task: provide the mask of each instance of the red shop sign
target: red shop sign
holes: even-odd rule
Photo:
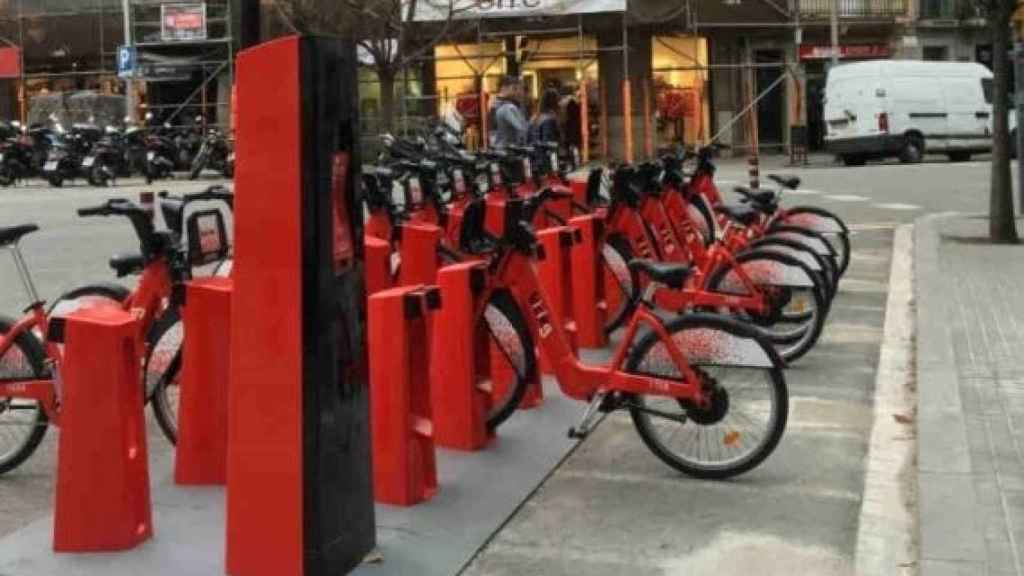
[[[887,58],[892,54],[889,46],[885,44],[848,44],[838,46],[839,59],[868,59]],[[801,60],[819,60],[832,58],[833,50],[831,46],[801,44],[799,48],[799,56]]]

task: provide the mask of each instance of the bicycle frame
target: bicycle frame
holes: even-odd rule
[[[492,291],[496,285],[508,289],[524,312],[531,334],[544,357],[553,368],[560,387],[564,394],[576,400],[589,401],[596,393],[613,391],[687,399],[703,407],[709,400],[701,386],[699,378],[689,364],[685,354],[671,338],[660,319],[645,308],[637,308],[627,327],[625,337],[616,349],[612,361],[606,366],[584,365],[573,351],[563,326],[553,320],[550,307],[530,258],[512,249],[500,258],[492,276]],[[639,330],[642,325],[648,325],[664,344],[669,355],[683,377],[681,381],[631,374],[624,371],[624,363]],[[483,316],[482,308],[476,311],[478,316]],[[487,297],[480,301],[486,303]]]

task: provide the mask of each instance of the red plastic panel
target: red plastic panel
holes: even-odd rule
[[[65,356],[61,371],[63,380],[62,427],[59,443],[53,546],[57,552],[95,552],[131,549],[152,536],[152,526],[147,451],[139,354],[135,344],[138,322],[129,312],[110,307],[82,308],[66,318]]]
[[[232,280],[228,278],[205,278],[189,282],[183,316],[186,336],[184,340],[178,418],[178,434],[175,465],[175,482],[184,485],[221,485],[227,482],[227,447],[228,395]]]
[[[227,512],[227,571],[234,576],[262,576],[299,575],[303,574],[302,349],[302,295],[300,134],[300,41],[296,38],[284,38],[242,52],[237,59],[238,110],[234,282],[232,302],[231,343]]]

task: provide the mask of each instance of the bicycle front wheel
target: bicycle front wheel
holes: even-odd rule
[[[482,377],[490,383],[492,405],[487,415],[487,428],[493,430],[510,417],[520,405],[530,381],[536,376],[536,361],[533,341],[526,320],[512,295],[508,291],[500,290],[493,293],[488,301],[477,327],[478,342],[485,343],[486,350],[478,351],[478,370],[486,372]]]
[[[179,385],[182,357],[181,352],[184,335],[184,328],[179,309],[172,307],[167,310],[154,324],[147,336],[148,346],[144,367],[144,381],[146,397],[150,402],[157,422],[165,436],[171,444],[176,444],[178,427],[178,413],[180,389]]]
[[[784,432],[788,415],[788,394],[781,368],[781,361],[772,348],[753,329],[729,318],[706,314],[693,314],[676,318],[667,324],[666,329],[674,344],[685,356],[711,397],[710,406],[699,407],[687,401],[666,397],[635,395],[625,400],[634,424],[645,445],[663,462],[685,474],[702,479],[722,479],[745,473],[762,463],[777,446]],[[664,342],[652,331],[636,345],[627,362],[627,372],[682,382],[682,374],[670,357]]]
[[[32,455],[41,443],[48,429],[48,419],[45,411],[38,401],[34,400],[0,396],[0,475],[15,469]],[[0,357],[0,382],[16,382],[43,378],[45,370],[45,354],[39,341],[30,333],[23,333],[14,339],[13,345]],[[0,334],[7,334],[12,328],[15,322],[0,318]]]

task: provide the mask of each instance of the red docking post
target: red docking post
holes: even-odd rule
[[[430,339],[427,316],[442,304],[438,287],[413,286],[394,288],[369,297],[369,340],[374,492],[376,502],[402,506],[410,506],[430,499],[437,492],[437,476],[431,416],[431,399],[429,380],[420,376],[429,373]]]
[[[392,247],[388,241],[366,234],[364,238],[365,272],[365,278],[367,294],[372,295],[376,293],[393,287],[391,268]]]
[[[537,266],[540,283],[549,303],[553,320],[560,323],[569,337],[571,346],[577,352],[577,329],[574,316],[571,253],[576,241],[576,231],[568,227],[556,227],[540,231],[537,235],[542,251]],[[554,375],[554,368],[548,364],[545,356],[541,354],[541,368],[545,374]]]
[[[191,281],[187,284],[184,311],[184,330],[187,335],[183,344],[178,436],[175,465],[175,483],[183,485],[223,485],[227,483],[228,399],[232,282],[230,278],[206,278]]]
[[[604,328],[607,314],[607,305],[601,267],[601,253],[604,221],[602,217],[593,214],[574,217],[569,223],[579,234],[579,241],[572,247],[572,286],[574,313],[577,329],[578,346],[588,348],[604,348],[608,343]]]
[[[467,451],[481,450],[492,438],[486,426],[486,417],[492,405],[491,392],[480,385],[480,376],[489,374],[489,357],[485,352],[486,336],[478,331],[476,315],[485,284],[486,263],[476,261],[450,265],[440,269],[436,277],[444,306],[434,315],[433,330],[434,342],[442,344],[431,349],[431,402],[433,410],[434,441],[438,446]]]
[[[61,432],[59,440],[53,539],[54,550],[58,552],[100,552],[132,549],[153,536],[143,394],[136,337],[140,322],[129,312],[114,307],[95,307],[76,311],[65,319],[57,318],[52,321],[51,334],[55,341],[64,342],[65,358],[60,368],[62,381]]]
[[[445,232],[438,226],[422,223],[407,223],[396,229],[399,233],[401,264],[399,272],[399,286],[413,286],[419,284],[435,284],[438,265],[437,248]]]

